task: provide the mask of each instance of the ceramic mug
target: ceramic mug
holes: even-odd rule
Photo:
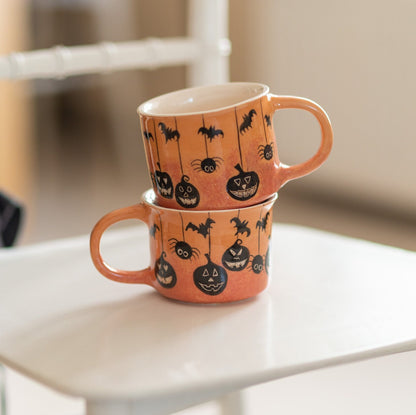
[[[147,162],[158,205],[172,208],[205,210],[237,208],[259,203],[277,192],[286,182],[306,175],[318,168],[327,158],[332,147],[333,133],[329,118],[319,105],[305,98],[273,95],[265,85],[254,83],[228,83],[228,84],[190,88],[163,95],[143,103],[138,109]],[[286,108],[296,108],[308,111],[315,116],[321,127],[321,144],[316,154],[308,160],[296,165],[288,166],[280,162],[273,127],[272,118],[275,111]]]
[[[264,290],[268,285],[270,270],[270,253],[269,246],[272,228],[272,208],[277,197],[277,193],[263,203],[244,208],[212,211],[189,211],[166,208],[156,205],[154,190],[148,190],[142,197],[141,203],[113,211],[102,217],[97,223],[91,233],[90,244],[91,257],[96,268],[106,277],[112,280],[127,283],[137,283],[150,285],[163,295],[170,298],[186,302],[207,303],[216,303],[236,301],[255,296]],[[150,266],[143,270],[131,271],[114,269],[105,262],[100,253],[100,242],[103,234],[108,227],[115,223],[127,219],[138,219],[146,223],[149,229],[150,257]],[[138,246],[136,255],[143,255]]]

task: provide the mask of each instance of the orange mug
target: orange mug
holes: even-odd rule
[[[328,117],[323,109],[313,101],[303,98],[270,94],[267,86],[255,83],[230,83],[220,85],[189,88],[160,96],[143,103],[138,109],[147,162],[158,205],[171,208],[205,210],[238,208],[258,203],[270,197],[288,181],[307,175],[319,167],[327,158],[331,150],[333,139],[332,128]],[[305,162],[291,166],[280,163],[271,118],[278,109],[296,108],[308,111],[315,116],[321,127],[321,144],[316,154]]]
[[[237,301],[252,297],[265,290],[268,284],[270,271],[270,261],[269,246],[272,228],[272,208],[277,197],[277,193],[263,203],[239,209],[208,211],[187,211],[161,207],[155,204],[155,195],[152,189],[143,194],[141,203],[110,212],[100,219],[91,232],[90,251],[93,262],[98,271],[111,280],[127,283],[137,283],[150,285],[166,297],[186,302],[203,303],[217,303]],[[108,227],[115,223],[127,219],[138,219],[146,223],[149,229],[150,255],[150,266],[145,269],[137,271],[119,270],[108,265],[103,259],[100,252],[100,242],[103,234]],[[137,255],[143,255],[138,246]]]

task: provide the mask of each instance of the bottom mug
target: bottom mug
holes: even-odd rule
[[[272,210],[277,194],[262,203],[239,209],[200,211],[188,211],[161,207],[155,204],[155,195],[152,189],[143,194],[141,203],[110,212],[100,219],[91,232],[90,249],[92,261],[100,273],[112,280],[127,283],[140,283],[152,286],[162,295],[180,301],[198,303],[217,303],[237,301],[253,297],[267,288],[270,271],[270,244],[272,228]],[[108,227],[115,223],[127,219],[138,219],[146,223],[149,229],[150,267],[137,271],[117,270],[107,265],[100,254],[100,242],[103,234]],[[137,254],[141,255],[140,248],[137,246]]]

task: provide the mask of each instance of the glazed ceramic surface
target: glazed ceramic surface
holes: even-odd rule
[[[252,205],[265,200],[276,192],[288,181],[308,174],[319,167],[329,155],[332,145],[333,135],[329,118],[320,106],[305,98],[271,95],[267,86],[254,83],[231,83],[222,85],[191,88],[178,91],[155,98],[141,105],[138,109],[149,170],[158,205],[172,208],[201,210],[235,208]],[[315,116],[321,127],[322,135],[321,146],[315,155],[304,163],[292,166],[286,166],[280,162],[272,122],[273,115],[278,109],[295,108],[309,111]]]
[[[91,233],[91,256],[96,267],[104,276],[116,281],[131,283],[141,283],[150,285],[166,297],[188,302],[209,303],[230,302],[244,299],[257,295],[268,286],[270,261],[269,248],[272,225],[272,208],[277,195],[260,204],[246,208],[211,211],[186,211],[159,207],[154,203],[155,195],[151,189],[143,195],[142,203],[110,212],[99,221]],[[123,220],[133,218],[140,219],[149,226],[149,235],[151,263],[149,267],[140,271],[129,271],[117,270],[106,264],[100,253],[100,241],[104,232],[110,225]]]

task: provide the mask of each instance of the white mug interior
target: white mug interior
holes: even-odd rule
[[[259,83],[237,82],[225,83],[227,84],[212,85],[183,89],[156,97],[140,105],[137,113],[150,116],[166,116],[189,115],[222,110],[242,104],[267,94],[269,90],[268,86]]]

